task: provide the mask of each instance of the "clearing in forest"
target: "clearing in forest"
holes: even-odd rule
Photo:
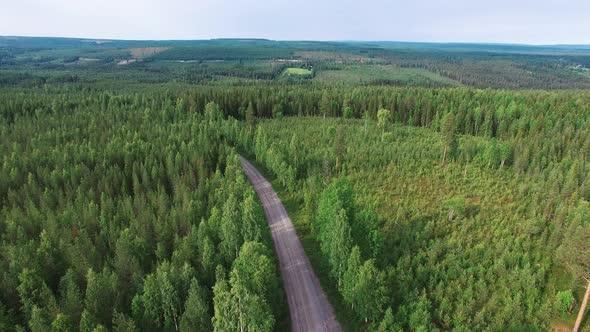
[[[308,69],[302,68],[286,68],[282,75],[285,76],[291,76],[308,77],[312,76],[312,71]]]
[[[135,48],[131,49],[131,53],[134,58],[141,58],[153,55],[169,49],[168,47],[145,47],[143,48]]]

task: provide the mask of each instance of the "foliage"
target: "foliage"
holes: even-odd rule
[[[520,119],[511,117],[508,133],[496,137],[494,124],[489,130],[483,128],[496,122],[481,114],[481,123],[465,132],[465,120],[455,120],[454,133],[446,136],[455,148],[444,169],[440,167],[446,137],[439,132],[444,114],[432,115],[433,121],[423,129],[398,124],[413,123],[429,112],[408,116],[396,111],[388,144],[380,144],[380,133],[375,116],[370,121],[308,118],[294,118],[260,121],[257,129],[265,137],[253,141],[252,150],[262,162],[269,156],[267,149],[258,148],[257,143],[273,142],[273,153],[291,162],[289,131],[303,142],[298,148],[299,187],[304,189],[297,194],[306,213],[294,221],[301,232],[306,232],[305,220],[311,221],[311,234],[318,242],[336,289],[340,290],[343,299],[355,313],[362,311],[354,294],[360,268],[367,260],[374,259],[375,273],[364,274],[384,277],[386,301],[374,306],[379,314],[374,315],[358,314],[359,320],[381,321],[386,307],[391,307],[397,324],[402,329],[450,329],[519,328],[529,326],[547,326],[555,295],[553,285],[547,281],[553,266],[567,263],[555,253],[567,234],[581,234],[569,241],[579,250],[583,250],[583,207],[575,209],[588,194],[584,186],[588,179],[580,169],[580,159],[586,156],[577,147],[587,144],[589,131],[573,124],[583,120],[566,112],[578,114],[574,108],[564,112],[560,127],[579,128],[576,135],[570,136],[574,145],[562,146],[559,154],[547,154],[554,137],[563,137],[550,125],[522,132],[515,123],[546,121],[551,114],[520,113]],[[342,208],[346,213],[352,239],[351,254],[343,262],[329,247],[336,237],[347,242],[345,233],[335,226]],[[324,174],[334,174],[335,138],[330,128],[343,127],[345,152],[342,158],[341,172],[337,180]],[[363,208],[375,208],[377,212],[376,232],[361,230],[355,225],[372,223],[358,222]],[[516,152],[504,165],[498,151],[499,142],[509,139]],[[455,118],[469,119],[469,112],[454,114]],[[569,251],[576,260],[587,256]],[[347,266],[343,274],[338,273],[340,266]],[[554,104],[553,113],[564,104]],[[526,135],[545,138],[531,140]],[[365,234],[380,235],[362,239]],[[497,94],[490,90],[488,98]],[[513,92],[507,95],[517,99]]]
[[[573,294],[571,290],[567,290],[565,291],[561,291],[556,294],[555,301],[555,307],[560,316],[564,317],[565,316],[570,313],[572,307],[575,301]]]

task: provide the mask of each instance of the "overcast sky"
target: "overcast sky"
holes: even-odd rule
[[[227,37],[251,37],[281,40],[372,40],[450,42],[489,42],[543,44],[590,44],[590,0],[405,0],[158,0],[0,0],[0,35],[52,36],[124,39],[203,39]]]

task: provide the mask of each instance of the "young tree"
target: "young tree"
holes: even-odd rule
[[[359,272],[356,290],[356,298],[358,302],[357,308],[356,310],[362,319],[373,322],[380,318],[383,313],[383,310],[388,298],[386,285],[385,284],[385,275],[375,267],[373,258],[367,261],[360,267]]]
[[[249,102],[248,107],[246,111],[246,121],[248,126],[248,130],[250,134],[254,132],[256,123],[256,117],[254,109],[252,102]]]
[[[69,269],[66,273],[62,278],[60,282],[60,305],[64,313],[75,323],[79,322],[83,308],[83,303],[84,299],[75,279],[75,275],[72,269]]]
[[[236,302],[238,325],[240,331],[272,331],[275,320],[270,305],[269,300],[276,295],[278,287],[278,279],[274,271],[274,267],[268,255],[267,250],[262,244],[254,242],[247,242],[242,246],[238,258],[234,261],[230,278],[231,292]]]
[[[304,149],[301,141],[296,133],[293,133],[289,146],[288,153],[291,165],[298,171],[300,170],[303,159],[304,153]]]
[[[242,242],[240,236],[240,216],[239,205],[236,196],[232,193],[224,204],[220,227],[221,231],[221,237],[220,250],[227,263],[231,263],[237,256]]]
[[[340,290],[342,286],[342,278],[347,268],[347,259],[350,253],[352,246],[351,230],[345,209],[340,209],[337,214],[333,223],[329,230],[330,233],[328,241],[327,252],[331,269],[331,275],[337,279],[338,287]]]
[[[230,287],[228,282],[222,273],[216,273],[218,276],[213,291],[214,316],[212,319],[213,330],[219,332],[232,331],[236,331],[238,327],[236,317],[237,314],[234,300],[230,291]]]
[[[391,332],[398,331],[400,330],[398,326],[396,326],[391,308],[388,308],[385,313],[384,317],[380,323],[377,329],[377,332]]]
[[[279,102],[274,105],[272,110],[273,118],[278,119],[284,118],[283,117],[285,113],[285,106],[283,102]]]
[[[346,217],[355,216],[356,212],[356,207],[354,199],[354,193],[351,185],[349,181],[342,178],[331,183],[322,193],[318,205],[316,218],[314,218],[312,225],[312,231],[318,242],[326,244],[328,243],[328,238],[329,230],[335,217],[343,207],[346,211]]]
[[[430,313],[430,309],[431,305],[429,300],[426,296],[426,294],[424,291],[421,296],[417,299],[412,302],[410,306],[409,319],[409,326],[412,331],[427,331],[431,330],[431,324],[432,318]]]
[[[566,290],[568,291],[561,291],[556,294],[555,305],[556,308],[558,312],[561,317],[565,317],[571,310],[575,302],[575,299],[571,290]]]
[[[116,312],[113,316],[113,331],[116,332],[135,332],[139,331],[133,319],[125,315],[126,314]]]
[[[339,126],[336,132],[334,151],[335,151],[335,156],[336,160],[335,165],[335,172],[338,176],[340,168],[340,165],[344,157],[346,150],[346,145],[344,135],[344,130],[343,126]]]
[[[324,118],[325,119],[327,115],[331,112],[331,101],[327,91],[324,91],[324,92],[321,99],[319,107],[320,111]]]
[[[380,255],[384,239],[378,224],[378,217],[373,208],[369,207],[364,209],[357,213],[351,224],[353,240],[353,242],[359,246],[363,257],[378,258]]]
[[[382,132],[382,141],[384,140],[384,136],[386,128],[390,122],[391,120],[391,112],[390,110],[381,108],[382,109],[379,109],[377,114],[378,122],[378,127],[381,128]]]
[[[92,270],[89,270],[86,277],[87,283],[85,302],[85,307],[89,312],[89,313],[95,320],[97,324],[101,324],[107,326],[111,326],[113,309],[116,308],[117,298],[117,279],[115,274],[105,269],[101,272],[97,273]]]
[[[192,278],[183,313],[180,322],[180,331],[211,331],[211,317],[209,311],[209,305],[207,302],[205,291],[199,284],[196,278]]]
[[[455,196],[445,202],[445,207],[449,209],[448,220],[452,222],[455,218],[462,217],[465,213],[465,205],[466,207],[465,198],[462,196]]]
[[[85,309],[82,313],[79,326],[79,330],[82,332],[91,332],[96,328],[97,324],[95,319],[89,311]]]
[[[507,160],[511,158],[513,150],[511,145],[507,143],[503,142],[502,142],[498,144],[499,154],[501,161],[500,168],[502,169],[504,166]]]
[[[256,194],[250,186],[245,193],[241,206],[242,216],[242,233],[244,242],[251,241],[255,241],[257,242],[262,240],[262,233],[260,225],[264,218],[260,206],[256,200]]]
[[[455,117],[452,112],[447,112],[443,118],[442,122],[442,132],[444,144],[444,148],[442,162],[442,167],[445,167],[446,165],[447,156],[449,149],[453,147],[455,143],[455,134],[456,128]]]
[[[31,332],[43,332],[50,331],[50,326],[49,322],[50,320],[46,312],[40,308],[35,305],[31,309],[31,317],[28,323]]]
[[[165,326],[171,326],[173,325],[176,331],[179,331],[179,327],[181,300],[180,296],[171,281],[167,274],[162,274],[158,279],[161,295],[161,312]]]
[[[19,284],[17,289],[22,305],[22,309],[28,319],[32,314],[33,307],[37,307],[38,310],[49,309],[53,311],[57,311],[57,304],[51,291],[36,271],[26,268],[19,274]]]
[[[342,114],[345,119],[349,119],[353,117],[353,111],[349,104],[347,100],[345,100],[343,104],[342,113]]]
[[[163,326],[167,328],[174,328],[177,332],[179,329],[179,324],[182,302],[181,286],[174,279],[178,280],[187,279],[189,276],[180,275],[185,271],[173,267],[169,262],[165,261],[157,267],[155,272],[147,276],[145,280],[142,300],[145,310],[145,316],[151,320],[155,326]]]
[[[59,312],[51,324],[51,332],[67,332],[72,331],[72,326],[70,321],[67,316]]]
[[[358,246],[354,246],[348,259],[347,264],[347,269],[344,275],[343,280],[342,294],[345,301],[354,309],[357,302],[356,298],[357,294],[356,287],[357,287],[359,272],[361,265],[361,255],[360,250]]]
[[[204,110],[205,117],[210,123],[215,122],[217,122],[223,119],[223,113],[219,106],[219,105],[214,102],[209,102],[205,107],[205,112]]]
[[[363,114],[364,126],[364,132],[365,136],[367,135],[368,131],[369,124],[371,120],[371,118],[370,114],[367,109]]]

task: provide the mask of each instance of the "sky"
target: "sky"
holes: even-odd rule
[[[543,44],[590,44],[590,0],[405,0],[150,0],[0,0],[0,36],[45,36],[116,39],[185,39],[236,38],[265,38],[277,40],[359,40],[437,42],[465,42]]]

